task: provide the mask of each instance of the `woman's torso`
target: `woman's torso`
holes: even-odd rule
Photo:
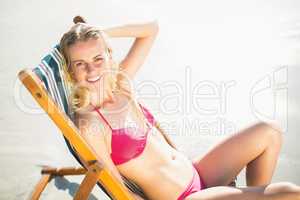
[[[123,128],[135,124],[145,131],[141,133],[147,133],[146,138],[146,143],[141,153],[136,157],[116,166],[120,173],[127,178],[139,185],[150,199],[176,199],[183,191],[192,179],[193,173],[193,167],[191,162],[185,155],[171,147],[166,141],[157,128],[154,126],[147,127],[145,123],[143,127],[143,121],[137,121],[134,116],[132,105],[128,103],[128,99],[119,96],[114,103],[106,106],[107,109],[98,109],[99,112],[93,111],[93,115],[101,121],[100,123],[113,127],[115,129]],[[109,128],[107,128],[110,134],[106,134],[105,136],[108,152],[111,154],[114,150],[112,147],[112,137],[118,137],[111,135],[115,133]],[[128,120],[128,118],[132,118],[132,120]],[[143,113],[142,109],[138,108]],[[127,117],[131,115],[133,117]]]

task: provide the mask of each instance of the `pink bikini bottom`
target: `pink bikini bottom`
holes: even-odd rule
[[[203,181],[197,171],[194,165],[193,166],[193,171],[194,171],[192,180],[191,181],[186,188],[186,190],[179,196],[177,200],[182,200],[191,194],[199,191],[206,188],[206,187]]]

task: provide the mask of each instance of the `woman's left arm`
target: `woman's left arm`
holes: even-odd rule
[[[160,125],[161,124],[157,121],[156,120],[154,125],[159,131],[169,145],[175,149],[178,150],[174,143],[173,142],[163,129]]]
[[[109,37],[135,37],[135,40],[132,45],[129,51],[125,57],[120,63],[121,70],[132,79],[133,79],[136,73],[144,62],[153,44],[159,29],[157,21],[153,21],[148,23],[136,24],[129,24],[121,26],[114,27],[103,30]]]

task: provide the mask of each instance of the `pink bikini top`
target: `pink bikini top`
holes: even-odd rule
[[[146,145],[147,141],[147,137],[148,133],[155,123],[155,120],[153,116],[149,111],[149,110],[144,107],[139,103],[138,103],[141,108],[144,115],[147,119],[151,126],[147,123],[148,128],[145,134],[141,129],[137,129],[132,127],[113,129],[106,119],[104,117],[99,110],[100,109],[95,108],[95,110],[109,127],[110,128],[112,132],[111,147],[111,158],[114,164],[117,165],[122,164],[140,155],[143,151]]]

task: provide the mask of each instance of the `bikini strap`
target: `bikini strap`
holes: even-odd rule
[[[146,125],[150,128],[151,128],[150,123],[147,116],[145,116],[145,112],[144,108],[141,104],[140,102],[137,102],[139,105],[143,114],[146,119]]]
[[[95,111],[98,113],[103,120],[109,127],[112,131],[113,129],[106,119],[96,106],[93,106]],[[145,117],[147,118],[146,123],[149,128],[151,127],[149,124],[148,118],[145,116],[145,114],[143,106],[138,102],[139,105]]]
[[[105,118],[101,113],[99,110],[99,108],[98,110],[95,106],[94,109],[100,116],[103,120],[109,127],[112,131],[113,130],[111,126]]]

